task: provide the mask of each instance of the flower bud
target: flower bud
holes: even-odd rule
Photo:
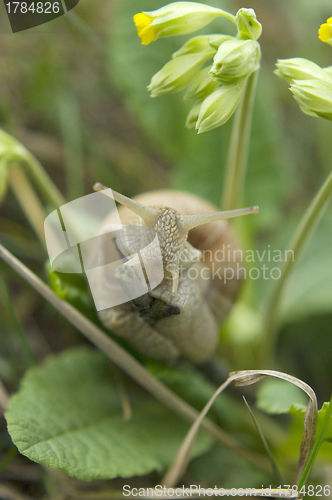
[[[307,114],[321,117],[325,119],[332,120],[332,83],[320,80],[297,80],[291,85],[290,89],[303,112]]]
[[[233,38],[235,38],[227,35],[200,35],[192,38],[185,43],[180,49],[173,53],[172,57],[174,58],[177,57],[192,53],[202,53],[200,52],[210,53],[212,57],[216,52],[222,42]]]
[[[252,8],[241,8],[237,13],[235,18],[238,30],[237,39],[250,39],[257,40],[260,36],[262,32],[262,25],[257,20],[255,12]]]
[[[197,100],[203,100],[216,89],[219,84],[217,80],[213,78],[209,73],[211,67],[205,67],[196,74],[193,78],[188,86],[185,94],[183,99],[186,101],[194,99]]]
[[[291,59],[278,60],[276,65],[277,69],[275,72],[279,77],[292,84],[296,80],[310,80],[314,79],[332,82],[332,77],[327,71],[311,61],[303,58],[289,58]]]
[[[223,34],[221,35],[210,35],[209,43],[212,47],[216,49],[216,51],[217,51],[222,43],[229,40],[232,40],[237,39],[233,36]]]
[[[138,13],[134,17],[134,22],[136,26],[138,35],[141,39],[143,45],[146,45],[158,38],[191,33],[202,28],[218,17],[224,17],[229,19],[234,22],[234,16],[229,13],[217,8],[212,7],[204,4],[193,2],[174,2],[154,11]]]
[[[200,69],[202,65],[210,55],[205,53],[197,54],[194,53],[174,58],[164,65],[162,69],[153,76],[147,90],[151,91],[151,97],[155,97],[166,94],[178,92],[184,89]]]
[[[237,84],[222,86],[216,90],[204,100],[201,106],[196,126],[198,133],[206,132],[224,124],[231,116],[234,112],[238,104],[245,86],[245,80],[241,80]]]
[[[259,43],[252,40],[240,40],[234,39],[221,44],[214,58],[212,67],[210,73],[222,83],[227,84],[233,84],[246,77],[259,68],[259,63],[261,55]]]
[[[186,127],[189,129],[195,128],[196,123],[198,118],[200,109],[201,107],[202,101],[198,101],[192,108],[189,113],[186,120]]]
[[[331,45],[332,45],[332,17],[330,17],[325,23],[321,25],[319,31],[318,30],[319,38],[320,40]]]

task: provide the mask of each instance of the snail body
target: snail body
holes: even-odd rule
[[[116,247],[119,254],[134,254],[137,250],[147,247],[151,240],[150,231],[157,235],[162,259],[163,275],[161,282],[146,293],[126,303],[100,310],[98,314],[103,324],[115,334],[125,339],[136,349],[151,358],[170,364],[183,357],[198,365],[210,359],[216,350],[218,339],[218,327],[225,319],[240,289],[242,276],[234,272],[239,260],[215,259],[216,251],[233,254],[239,247],[232,230],[224,219],[258,211],[257,207],[226,212],[218,212],[214,206],[197,196],[184,192],[169,190],[162,190],[142,194],[132,200],[112,191],[114,199],[123,205],[117,211],[124,228],[124,235],[116,237]],[[117,278],[124,289],[131,287],[134,270],[128,264],[117,268]],[[114,213],[110,215],[103,223],[103,231],[108,231],[114,222]],[[98,280],[103,293],[108,294],[107,279],[101,274]],[[146,228],[147,233],[131,232],[132,227],[139,228]],[[224,280],[227,270],[233,269],[232,279]],[[97,183],[93,189],[100,191],[106,188]],[[153,265],[154,251],[148,257]]]

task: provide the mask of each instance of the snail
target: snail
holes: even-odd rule
[[[170,190],[151,191],[130,199],[97,183],[93,189],[109,195],[111,190],[114,200],[122,205],[116,215],[120,217],[124,230],[121,236],[116,237],[115,247],[119,257],[133,253],[139,248],[148,247],[156,234],[162,262],[163,275],[160,283],[142,295],[128,302],[101,310],[97,313],[103,325],[148,357],[171,365],[182,357],[198,365],[210,359],[216,350],[218,339],[218,327],[223,323],[239,292],[243,278],[239,265],[241,254],[235,235],[225,219],[260,212],[258,207],[220,212],[211,204],[198,196],[185,192]],[[118,268],[116,276],[124,289],[130,289],[134,272],[129,262]],[[102,294],[108,294],[107,275],[102,271],[99,276],[99,286]],[[116,218],[112,212],[102,223],[102,232],[109,231]],[[135,228],[146,229],[147,233],[132,232]],[[157,252],[148,253],[148,259],[154,260]],[[97,250],[107,254],[107,248]],[[143,274],[147,266],[143,264]]]

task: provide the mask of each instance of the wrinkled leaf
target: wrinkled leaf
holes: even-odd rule
[[[47,260],[46,267],[46,271],[50,287],[61,298],[67,301],[90,318],[93,314],[95,317],[95,309],[84,274],[60,273],[55,271]]]
[[[83,480],[106,479],[120,476],[127,477],[147,474],[154,470],[162,470],[171,463],[185,435],[189,425],[136,388],[128,393],[133,412],[133,418],[128,422],[124,421],[119,397],[108,362],[100,352],[85,348],[76,348],[51,358],[42,366],[29,370],[23,380],[21,388],[17,394],[12,397],[6,416],[9,432],[14,443],[22,454],[35,461],[50,467],[62,469],[70,475]],[[201,434],[193,451],[196,456],[206,451],[211,445],[211,438]]]

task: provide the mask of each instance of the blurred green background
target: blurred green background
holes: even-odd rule
[[[71,14],[45,25],[17,34],[11,34],[2,2],[0,6],[0,126],[22,142],[40,161],[66,198],[70,200],[91,192],[93,183],[99,181],[129,196],[145,191],[167,187],[189,190],[219,205],[231,123],[201,136],[183,126],[191,103],[183,103],[181,94],[151,99],[146,89],[151,78],[189,36],[162,39],[144,48],[140,43],[131,17],[137,12],[155,9],[164,4],[161,0],[82,0]],[[264,28],[260,41],[263,55],[253,118],[252,138],[243,206],[260,205],[260,215],[248,218],[238,226],[239,236],[247,248],[263,250],[268,248],[283,250],[301,216],[332,167],[332,123],[302,114],[284,83],[273,74],[276,58],[305,57],[325,67],[332,64],[332,48],[318,40],[317,29],[332,13],[331,0],[253,0],[249,2],[214,0],[209,3],[234,13],[241,7],[253,7]],[[322,402],[330,398],[332,374],[332,207],[329,207],[288,284],[283,303],[282,325],[278,345],[277,357],[281,368],[311,384]],[[0,376],[13,390],[29,362],[25,350],[31,349],[39,361],[48,354],[81,342],[80,336],[49,306],[0,261]],[[231,369],[255,368],[259,314],[271,281],[261,279],[246,283],[241,304],[223,331],[223,349]],[[43,278],[46,255],[21,211],[10,189],[0,203],[0,241]],[[223,31],[233,34],[230,23],[219,21],[208,26],[205,32]]]

